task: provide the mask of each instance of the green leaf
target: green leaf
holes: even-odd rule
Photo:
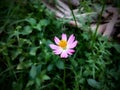
[[[73,59],[72,58],[71,62],[74,67],[77,67],[78,65],[78,63]]]
[[[37,68],[37,72],[40,73],[41,72],[42,64],[39,65],[35,68]]]
[[[21,47],[25,44],[29,45],[28,46],[32,44],[32,43],[29,39],[25,39],[21,38],[19,40],[19,46],[21,46]]]
[[[58,60],[56,64],[56,66],[60,69],[64,69],[64,62],[62,60]]]
[[[100,89],[101,88],[100,83],[93,79],[87,79],[88,84],[92,87],[98,89]]]
[[[50,80],[50,77],[47,75],[43,75],[42,80]]]
[[[89,36],[87,33],[82,33],[84,34],[81,34],[85,40],[89,40],[90,37]]]
[[[25,26],[22,32],[20,33],[23,35],[30,35],[28,34],[32,33],[32,28],[29,26]]]
[[[26,86],[27,87],[29,87],[33,85],[34,83],[34,81],[33,80],[29,80]]]
[[[41,27],[42,26],[47,26],[49,23],[49,21],[45,19],[44,19],[40,20]]]
[[[33,26],[36,24],[36,20],[33,18],[29,18],[25,20],[28,22]]]
[[[39,31],[41,31],[43,27],[47,26],[49,23],[49,21],[45,19],[41,20],[40,21],[34,28],[38,30]]]
[[[79,81],[80,84],[84,84],[85,83],[85,79],[83,78],[82,77]]]
[[[33,65],[31,69],[29,74],[32,79],[35,79],[37,73],[36,66]]]
[[[8,38],[8,40],[15,36],[15,37],[19,36],[20,32],[18,31],[14,31]]]
[[[113,46],[119,54],[120,52],[120,45],[116,43],[114,44],[113,45]]]
[[[20,63],[18,64],[16,69],[18,70],[23,69],[23,67],[22,63]]]
[[[48,64],[47,70],[50,71],[53,69],[53,65],[51,63],[49,66]]]
[[[12,56],[12,60],[15,60],[19,54],[20,55],[22,53],[22,49],[17,49],[19,50],[13,51]]]
[[[36,54],[36,50],[37,52],[38,47],[32,47],[30,50],[30,55],[35,56]]]
[[[41,84],[41,80],[38,78],[35,79],[37,86],[40,86]]]
[[[41,25],[40,24],[39,22],[34,28],[38,30],[39,31],[43,30],[42,29]]]

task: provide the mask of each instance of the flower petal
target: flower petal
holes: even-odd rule
[[[74,43],[72,42],[75,40],[75,36],[73,34],[69,37],[68,42],[68,44]]]
[[[67,52],[70,56],[71,55],[76,51],[72,49],[68,49]]]
[[[59,49],[54,50],[53,52],[57,55],[61,54],[62,53],[62,49],[59,48]]]
[[[55,49],[54,50],[59,48],[59,46],[52,44],[49,45],[51,49]]]
[[[58,37],[55,36],[54,40],[56,44],[59,44],[60,41]]]
[[[65,51],[63,51],[60,56],[62,58],[67,58],[68,56],[67,52]]]
[[[62,40],[68,41],[67,40],[67,38],[66,34],[62,34]]]
[[[72,48],[76,47],[76,46],[78,42],[79,41],[75,41],[67,46],[69,47],[67,48]]]

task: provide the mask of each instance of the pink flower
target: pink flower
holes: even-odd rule
[[[72,35],[71,34],[67,41],[67,37],[66,34],[62,34],[62,37],[61,40],[57,37],[56,36],[54,37],[55,44],[51,44],[49,45],[51,49],[53,49],[53,51],[56,55],[60,55],[61,58],[67,58],[69,55],[72,55],[75,51],[73,48],[75,48],[78,42],[75,40],[75,36],[73,34]],[[56,45],[55,45],[56,44]]]

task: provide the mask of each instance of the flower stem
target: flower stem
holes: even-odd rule
[[[63,80],[63,84],[64,90],[66,90],[66,81],[65,83],[66,73],[65,62],[64,60],[64,71]]]

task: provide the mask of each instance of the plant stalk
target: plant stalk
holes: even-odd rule
[[[66,84],[65,80],[66,76],[66,69],[65,60],[64,63],[64,71],[63,80],[63,84],[64,90],[66,90]]]
[[[92,41],[92,46],[91,44],[92,48],[94,43],[95,42],[97,33],[101,20],[102,15],[105,7],[105,2],[103,2],[102,10],[101,11],[98,19],[97,26],[94,33],[93,32]]]
[[[72,9],[72,7],[70,3],[70,0],[69,0],[69,4],[72,15],[75,22],[77,29],[78,27],[76,18]]]

